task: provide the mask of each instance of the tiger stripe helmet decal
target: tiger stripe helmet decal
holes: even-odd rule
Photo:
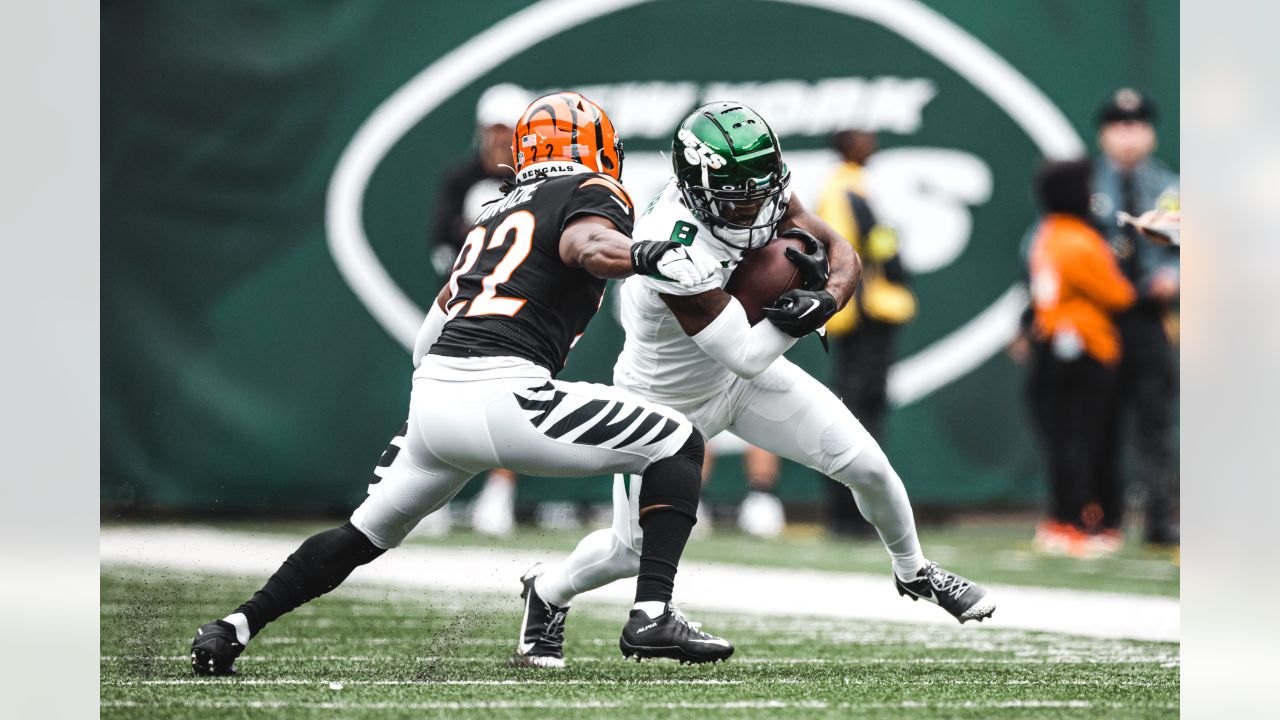
[[[601,108],[583,96],[574,92],[564,91],[546,95],[535,100],[529,105],[515,126],[512,142],[513,159],[517,173],[533,163],[549,161],[571,161],[620,180],[623,160],[623,148],[611,121]]]

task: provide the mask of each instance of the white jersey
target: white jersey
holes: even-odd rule
[[[628,278],[621,286],[621,318],[626,337],[623,350],[614,368],[614,383],[649,399],[674,406],[697,404],[724,390],[736,377],[733,372],[703,352],[685,332],[659,295],[693,295],[726,286],[732,271],[741,260],[742,251],[731,247],[712,237],[710,229],[694,218],[683,202],[673,178],[663,189],[637,221],[633,235],[636,241],[654,240],[659,241],[672,240],[700,247],[721,262],[721,268],[710,278],[696,286],[684,287],[672,281],[637,275]]]

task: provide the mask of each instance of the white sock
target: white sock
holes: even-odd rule
[[[247,617],[242,613],[237,612],[230,615],[223,619],[234,626],[236,631],[237,639],[242,645],[247,645],[250,639],[250,631]]]
[[[534,588],[540,598],[546,602],[557,607],[564,608],[569,607],[574,596],[572,592],[564,593],[562,584],[555,582],[562,573],[556,573],[548,579],[548,573],[545,572],[534,580]]]
[[[625,546],[612,530],[602,529],[585,536],[566,560],[548,566],[535,582],[535,588],[541,598],[552,604],[561,607],[567,606],[577,594],[601,587],[618,579],[635,576],[638,572],[639,554]]]
[[[878,445],[872,443],[862,450],[848,466],[833,474],[834,478],[850,487],[860,511],[866,520],[874,526],[891,556],[895,574],[904,581],[914,580],[916,572],[926,565],[916,532],[910,501],[901,480]]]
[[[907,565],[901,564],[895,559],[893,564],[896,577],[904,583],[909,583],[920,579],[917,575],[918,571],[926,565],[927,561],[922,558],[920,564],[911,564]]]
[[[666,603],[659,601],[644,601],[642,602],[637,602],[633,605],[633,609],[641,610],[651,619],[655,619],[662,615],[666,610]]]

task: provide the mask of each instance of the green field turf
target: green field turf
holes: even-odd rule
[[[1032,551],[1034,520],[985,519],[974,518],[939,526],[923,526],[919,531],[926,556],[948,568],[982,582],[1169,596],[1179,595],[1180,572],[1171,549],[1153,549],[1132,541],[1115,557],[1085,561],[1041,556]],[[706,561],[800,569],[888,574],[890,561],[879,539],[844,540],[827,538],[816,526],[790,525],[782,537],[766,541],[722,528],[707,537],[694,537],[683,556],[693,562]],[[461,530],[436,539],[412,535],[406,542],[411,545],[430,545],[549,550],[568,553],[591,528],[575,530],[545,530],[523,527],[508,538],[493,538]],[[302,539],[319,530],[331,527],[342,520],[315,522],[264,520],[219,523],[215,526]]]
[[[726,664],[684,667],[667,661],[625,662],[616,647],[625,609],[583,599],[568,618],[569,667],[561,671],[510,668],[504,663],[513,646],[519,607],[514,587],[510,596],[432,594],[351,586],[310,604],[264,630],[239,662],[241,675],[230,679],[193,678],[186,655],[196,626],[231,610],[261,583],[261,578],[195,575],[104,566],[102,574],[101,695],[103,718],[539,718],[703,718],[707,717],[816,718],[1176,718],[1179,693],[1178,644],[1093,639],[968,625],[955,627],[709,614],[689,606],[689,614],[735,642],[739,652]]]

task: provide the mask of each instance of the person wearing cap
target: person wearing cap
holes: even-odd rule
[[[466,159],[451,168],[443,175],[436,201],[431,229],[432,263],[437,275],[447,279],[467,234],[471,229],[485,202],[501,196],[500,188],[503,180],[511,176],[511,141],[514,124],[533,98],[531,94],[516,85],[502,84],[490,87],[482,94],[476,106],[476,145]]]
[[[514,126],[533,98],[532,94],[513,84],[501,84],[490,87],[481,95],[476,108],[476,144],[473,153],[443,176],[435,203],[432,227],[432,263],[438,277],[448,278],[465,239],[486,202],[502,197],[500,188],[504,180],[511,177],[511,141]],[[470,506],[470,522],[474,530],[489,535],[508,535],[514,528],[515,474],[505,469],[491,470],[485,484]],[[439,512],[431,515],[421,526],[425,534],[442,534],[449,529],[449,512]]]
[[[1157,108],[1150,98],[1129,87],[1112,93],[1097,111],[1098,145],[1102,153],[1093,166],[1091,208],[1094,224],[1106,236],[1123,272],[1138,292],[1138,302],[1117,319],[1123,346],[1123,359],[1120,367],[1121,413],[1134,412],[1132,431],[1138,482],[1146,491],[1145,541],[1154,544],[1176,544],[1180,538],[1175,517],[1177,494],[1175,488],[1177,468],[1174,444],[1178,383],[1175,346],[1170,332],[1179,295],[1180,257],[1178,246],[1154,241],[1130,225],[1120,226],[1117,221],[1122,215],[1141,216],[1152,211],[1179,212],[1179,176],[1152,156],[1157,144],[1156,128]],[[1123,515],[1123,493],[1116,493],[1113,503],[1104,503],[1101,509],[1106,526],[1119,530]],[[1118,422],[1115,442],[1121,446],[1123,422]],[[1107,472],[1120,473],[1117,461]]]

